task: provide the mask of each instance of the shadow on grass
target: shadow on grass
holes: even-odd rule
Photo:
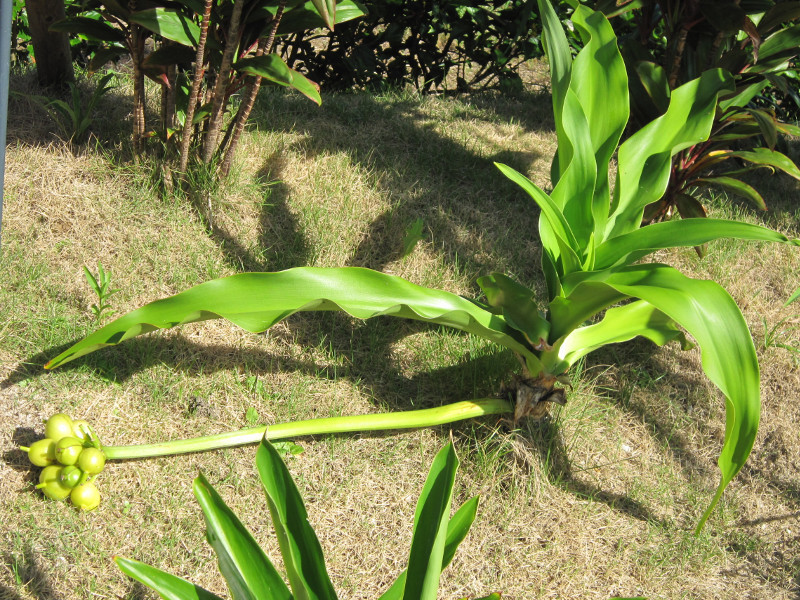
[[[5,567],[12,573],[17,585],[16,590],[0,584],[0,597],[4,600],[21,600],[25,598],[35,598],[39,600],[55,600],[65,596],[53,588],[49,577],[41,565],[41,561],[31,546],[26,544],[21,553],[9,552],[3,552],[2,561]],[[18,591],[24,590],[24,595]]]
[[[639,520],[667,527],[665,523],[659,519],[641,503],[631,499],[627,495],[608,492],[599,487],[581,480],[573,471],[558,420],[547,416],[540,421],[532,423],[528,426],[529,440],[536,449],[543,470],[551,484],[584,499],[605,504],[614,510]]]
[[[289,189],[280,180],[286,162],[280,154],[274,154],[265,161],[255,177],[256,188],[261,193],[257,241],[258,245],[254,248],[247,248],[233,235],[220,226],[208,199],[208,193],[203,185],[195,186],[189,196],[191,204],[201,219],[210,237],[219,248],[226,263],[233,269],[240,272],[263,272],[276,271],[306,265],[309,259],[309,245],[294,214],[289,210]]]

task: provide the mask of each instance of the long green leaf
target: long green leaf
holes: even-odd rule
[[[595,284],[604,285],[620,294],[646,301],[681,325],[693,336],[700,346],[702,367],[709,378],[726,396],[726,428],[724,444],[718,460],[722,476],[716,493],[698,526],[699,531],[720,499],[725,488],[743,465],[752,449],[759,423],[760,403],[759,367],[753,342],[742,314],[730,295],[715,282],[690,279],[668,265],[649,264],[626,267],[615,272],[606,271],[589,274],[569,292],[577,296],[585,294],[580,287]]]
[[[493,273],[489,276],[478,278],[477,282],[486,296],[488,305],[500,309],[508,324],[523,333],[530,344],[535,345],[541,340],[548,340],[549,328],[549,323],[540,313],[535,304],[532,291],[509,277],[499,273]]]
[[[458,461],[452,444],[448,444],[435,457],[428,476],[417,504],[406,581],[403,594],[403,600],[436,600],[439,584],[439,579],[442,568],[453,488]]]
[[[713,176],[696,179],[692,182],[694,185],[719,188],[727,192],[729,192],[749,200],[758,208],[762,210],[767,210],[766,204],[763,198],[757,190],[748,184],[733,177],[719,176]]]
[[[610,239],[597,247],[595,268],[598,270],[622,264],[629,264],[659,249],[678,247],[693,247],[721,238],[728,238],[755,241],[781,242],[800,246],[800,239],[791,239],[782,234],[758,225],[728,220],[704,218],[674,220],[656,223]]]
[[[261,481],[266,494],[273,523],[279,543],[285,566],[295,600],[336,600],[336,594],[327,572],[321,547],[317,537],[308,521],[308,516],[301,495],[276,449],[266,440],[260,444],[257,453],[256,462]]]
[[[450,326],[485,338],[529,357],[534,357],[521,334],[506,323],[504,319],[476,303],[451,293],[419,286],[397,277],[357,267],[333,268],[329,269],[305,267],[274,273],[246,273],[206,282],[174,296],[150,303],[113,321],[80,341],[47,363],[46,368],[52,368],[108,345],[113,345],[141,334],[187,323],[217,318],[224,318],[251,332],[260,332],[298,311],[342,311],[361,319],[384,315],[414,319]]]
[[[140,25],[153,32],[158,34],[167,39],[186,46],[196,47],[200,36],[200,28],[193,20],[177,10],[160,7],[130,13],[130,21]]]
[[[310,80],[300,73],[288,67],[279,55],[273,53],[244,59],[237,62],[234,67],[237,71],[252,75],[259,76],[280,85],[294,88],[318,104],[322,104],[318,85]]]
[[[748,151],[719,151],[729,158],[738,158],[762,166],[770,166],[781,170],[796,179],[800,180],[800,170],[794,162],[785,155],[780,152],[761,147]]]
[[[451,562],[459,545],[465,538],[476,516],[479,501],[479,497],[475,496],[463,504],[449,520],[441,569],[444,570]],[[408,570],[404,570],[386,592],[380,596],[379,600],[402,600]]]
[[[787,306],[792,303],[800,299],[800,288],[796,289],[798,290],[795,290],[788,300],[785,302],[784,306]]]
[[[556,349],[560,364],[552,372],[564,371],[582,357],[605,345],[627,341],[638,336],[646,337],[658,345],[662,345],[670,341],[679,340],[684,350],[691,347],[683,333],[672,319],[645,301],[637,301],[626,305],[610,309],[605,313],[602,320],[596,324],[576,329],[566,336]]]
[[[209,542],[216,552],[220,571],[225,578],[234,600],[292,600],[292,594],[266,555],[248,531],[201,473],[194,481],[193,490],[203,512],[207,529],[206,535]]]
[[[156,568],[134,560],[121,557],[114,557],[115,561],[121,570],[127,575],[156,591],[163,600],[222,600],[216,595],[186,580]]]
[[[718,94],[723,90],[732,90],[732,76],[723,70],[715,69],[705,71],[700,78],[687,83],[672,92],[670,106],[666,113],[634,134],[620,146],[618,153],[618,172],[612,207],[612,213],[607,225],[604,240],[639,228],[645,206],[659,199],[666,189],[669,179],[671,159],[674,154],[708,138],[713,121]]]
[[[50,31],[85,35],[96,40],[110,42],[125,42],[125,34],[119,29],[111,26],[102,20],[86,17],[76,16],[66,18],[58,21],[49,26]]]

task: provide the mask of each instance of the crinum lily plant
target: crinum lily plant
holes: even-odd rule
[[[246,273],[210,281],[168,298],[158,300],[113,321],[60,354],[46,365],[51,369],[93,351],[152,330],[221,317],[251,332],[261,332],[297,311],[342,311],[361,319],[385,315],[442,324],[486,338],[513,351],[521,359],[522,373],[516,377],[516,406],[491,400],[476,401],[476,415],[485,401],[484,414],[514,409],[514,419],[541,414],[541,402],[562,402],[566,392],[556,384],[577,360],[599,347],[642,336],[660,344],[675,340],[689,347],[684,330],[698,342],[706,375],[725,395],[727,416],[724,443],[719,459],[722,481],[698,525],[699,530],[752,449],[758,425],[760,408],[759,369],[754,345],[742,314],[729,294],[715,282],[689,278],[667,264],[638,262],[658,249],[696,246],[722,237],[800,244],[764,227],[719,219],[683,219],[640,227],[644,208],[662,196],[668,183],[671,159],[679,151],[708,138],[719,93],[732,87],[731,75],[715,69],[673,91],[668,111],[619,145],[629,114],[628,81],[613,29],[603,15],[580,5],[571,18],[585,45],[574,59],[556,13],[547,0],[539,0],[551,76],[558,149],[551,168],[552,190],[549,195],[518,172],[498,163],[499,170],[529,193],[541,212],[539,226],[548,299],[537,307],[532,290],[498,272],[477,280],[486,300],[472,300],[444,291],[422,287],[397,277],[361,268],[299,268],[273,273]],[[616,152],[617,168],[613,190],[609,180],[609,165]]]

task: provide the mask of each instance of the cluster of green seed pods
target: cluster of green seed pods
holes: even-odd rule
[[[82,510],[93,510],[100,504],[100,493],[93,481],[105,466],[106,458],[97,439],[88,423],[82,420],[73,421],[67,414],[57,413],[50,417],[45,424],[45,438],[34,443],[29,447],[21,447],[28,455],[30,461],[34,466],[44,467],[39,478],[39,483],[36,487],[42,491],[46,497],[56,500],[64,500],[68,497],[75,506]]]

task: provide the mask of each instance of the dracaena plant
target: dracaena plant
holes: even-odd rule
[[[277,37],[290,33],[334,25],[364,15],[362,9],[352,0],[206,0],[198,1],[142,0],[126,3],[115,0],[90,0],[85,6],[86,13],[56,22],[50,29],[89,36],[104,43],[94,54],[91,65],[95,68],[126,53],[132,58],[134,82],[133,141],[135,150],[141,152],[146,135],[144,82],[146,76],[161,84],[162,90],[160,139],[170,148],[173,140],[181,140],[173,149],[179,157],[179,172],[186,172],[191,151],[195,151],[204,164],[219,164],[223,175],[229,170],[239,138],[248,119],[262,82],[293,88],[317,103],[321,102],[319,86],[288,66],[273,50]],[[234,95],[244,88],[236,115],[230,115]],[[152,37],[159,46],[152,53],[145,52],[145,42]]]
[[[300,268],[274,273],[245,273],[205,283],[171,297],[153,302],[101,328],[48,362],[49,369],[97,349],[157,329],[221,316],[252,332],[259,332],[298,311],[342,310],[361,320],[382,315],[415,319],[449,326],[486,338],[514,352],[521,359],[522,373],[516,377],[514,419],[541,415],[548,403],[565,401],[565,390],[557,382],[577,360],[601,346],[643,336],[660,345],[675,339],[687,347],[686,329],[701,347],[703,370],[725,396],[727,417],[724,443],[719,459],[721,482],[697,528],[701,528],[729,482],[744,464],[755,440],[760,408],[759,371],[754,345],[741,312],[726,291],[714,282],[689,278],[666,264],[637,262],[657,249],[681,246],[691,247],[722,237],[800,244],[798,240],[756,225],[716,219],[684,219],[640,227],[644,208],[661,197],[667,186],[672,156],[708,137],[719,92],[731,89],[731,76],[720,70],[710,71],[673,91],[667,112],[617,147],[629,114],[627,76],[613,30],[602,14],[579,6],[572,20],[585,45],[574,60],[557,16],[547,0],[539,1],[550,68],[558,148],[551,170],[553,188],[549,195],[523,176],[503,164],[497,167],[529,194],[541,211],[539,227],[548,297],[538,306],[530,289],[500,273],[478,279],[485,300],[467,299],[445,291],[422,287],[393,276],[361,268]],[[608,164],[617,152],[617,178],[611,192]]]
[[[796,102],[800,101],[789,76],[792,72],[791,63],[800,53],[800,2],[718,0],[714,2],[643,0],[620,2],[600,0],[594,6],[618,18],[613,21],[618,27],[632,26],[621,46],[629,77],[634,121],[639,127],[665,112],[673,89],[712,67],[724,68],[734,75],[734,88],[721,93],[717,102],[715,118],[708,139],[683,149],[673,160],[667,192],[646,208],[644,222],[668,219],[675,213],[683,217],[706,217],[700,192],[712,187],[741,197],[766,211],[766,203],[757,189],[738,176],[757,169],[779,170],[800,181],[800,170],[791,159],[777,149],[781,135],[800,135],[800,128],[779,118],[764,96],[766,90],[771,89]]]
[[[217,554],[219,567],[234,598],[257,598],[261,600],[277,600],[304,599],[335,600],[337,596],[327,571],[321,546],[308,518],[301,495],[276,449],[267,441],[263,441],[257,451],[256,464],[275,530],[289,585],[285,581],[253,537],[202,474],[194,481],[193,490],[205,518],[208,540]],[[452,493],[458,461],[452,445],[447,445],[435,457],[416,507],[408,566],[378,600],[436,600],[440,573],[452,560],[458,546],[466,536],[476,516],[478,497],[470,498],[450,517]],[[158,592],[161,597],[176,600],[219,599],[216,595],[184,579],[134,560],[117,557],[116,562],[123,572]],[[481,600],[499,600],[499,594],[493,594]]]

